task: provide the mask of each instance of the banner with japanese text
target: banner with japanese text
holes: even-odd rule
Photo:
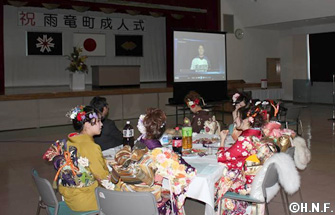
[[[107,15],[99,17],[86,15],[88,16],[68,14],[46,13],[36,12],[18,11],[18,26],[41,27],[63,28],[78,29],[84,29],[107,30],[128,32],[135,31],[133,32],[145,31],[145,21],[142,19],[116,18],[111,17]]]

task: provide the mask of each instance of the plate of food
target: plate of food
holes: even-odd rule
[[[205,145],[216,144],[220,143],[220,137],[218,135],[212,134],[197,134],[193,136],[192,139],[193,144],[201,144]]]
[[[204,149],[190,149],[188,150],[183,150],[182,152],[182,156],[185,157],[193,157],[198,156],[202,157],[202,156],[206,155],[206,151],[208,150]]]

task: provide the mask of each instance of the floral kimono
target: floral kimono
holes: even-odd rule
[[[256,145],[261,137],[261,131],[257,129],[249,129],[242,132],[235,143],[226,151],[224,147],[220,147],[218,151],[218,162],[224,163],[227,167],[224,172],[222,178],[215,184],[216,190],[216,204],[221,200],[223,196],[227,191],[234,192],[244,195],[248,194],[251,189],[251,184],[254,178],[254,174],[246,174],[247,170],[245,166],[246,160],[249,156],[257,154],[258,151]],[[224,199],[220,202],[222,202],[223,210],[223,214],[232,214],[237,215],[244,214],[248,205],[249,204],[239,201],[235,201]]]
[[[117,153],[115,159],[117,163],[115,167],[116,171],[120,174],[120,181],[115,188],[117,190],[135,192],[149,192],[153,193],[157,201],[157,203],[159,214],[182,214],[183,212],[182,208],[186,197],[186,192],[189,184],[190,184],[196,173],[195,169],[189,165],[175,153],[170,149],[162,147],[161,143],[157,140],[150,140],[140,139],[141,148],[136,144],[132,152],[129,147],[126,146]],[[162,185],[163,179],[168,179],[170,187],[165,189]]]
[[[85,211],[96,210],[98,209],[95,195],[95,189],[100,183],[106,187],[113,186],[113,184],[109,181],[112,180],[115,184],[118,180],[117,175],[110,175],[104,159],[99,145],[95,144],[93,138],[85,134],[72,133],[68,137],[68,141],[56,141],[46,152],[43,157],[45,160],[52,161],[57,172],[54,181],[54,188],[58,187],[59,191],[64,198],[67,205],[74,211]]]

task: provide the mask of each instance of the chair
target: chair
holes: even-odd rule
[[[286,115],[282,117],[285,119],[283,120],[281,115],[281,121],[285,126],[285,128],[289,128],[289,126],[296,126],[296,128],[295,130],[298,135],[300,135],[299,130],[299,125],[301,129],[301,135],[303,132],[303,127],[302,122],[300,119],[300,115],[301,109],[304,107],[300,106],[291,105],[286,107],[287,108]]]
[[[269,212],[267,200],[267,194],[266,189],[271,187],[278,183],[278,173],[276,167],[274,163],[270,164],[265,174],[264,180],[262,184],[262,192],[264,197],[264,201],[261,201],[257,199],[253,198],[248,195],[242,195],[232,192],[226,192],[223,198],[227,198],[237,200],[244,201],[257,204],[265,204],[266,213],[269,215]],[[287,214],[284,197],[282,192],[281,191],[281,196],[285,213],[286,214]],[[256,214],[258,214],[258,211],[256,211]]]
[[[40,177],[35,169],[32,169],[31,173],[34,181],[37,187],[39,194],[39,199],[38,206],[36,214],[37,215],[40,213],[40,208],[46,209],[48,215],[89,215],[98,214],[98,211],[94,211],[80,212],[73,211],[68,207],[64,201],[58,201],[56,197],[55,193],[49,181],[46,179]]]
[[[96,197],[98,204],[99,211],[99,215],[136,215],[140,214],[151,215],[158,215],[158,212],[156,200],[153,194],[149,192],[124,192],[109,190],[99,187],[97,187],[95,191]]]

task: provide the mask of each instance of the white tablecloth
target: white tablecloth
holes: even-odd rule
[[[191,158],[184,157],[185,160],[191,165],[197,169],[197,173],[196,177],[192,181],[188,189],[187,194],[186,192],[187,197],[191,198],[196,199],[205,203],[206,203],[205,211],[205,215],[210,215],[215,214],[214,209],[214,186],[215,182],[219,180],[223,173],[225,166],[217,162],[216,155],[209,155],[211,156],[199,157],[189,157]]]
[[[188,163],[197,169],[197,175],[192,181],[188,189],[187,194],[186,192],[187,197],[195,199],[206,203],[205,211],[205,215],[211,215],[215,214],[214,209],[214,186],[215,182],[219,180],[223,173],[225,166],[222,164],[217,162],[216,151],[217,150],[213,149],[213,155],[206,156],[202,157],[197,156],[191,157],[183,157]],[[116,152],[122,147],[117,147],[119,148],[114,148],[106,150],[102,152],[105,157],[113,159]],[[203,148],[201,144],[194,144],[192,148]],[[163,187],[167,187],[169,186],[167,181],[163,182]]]

